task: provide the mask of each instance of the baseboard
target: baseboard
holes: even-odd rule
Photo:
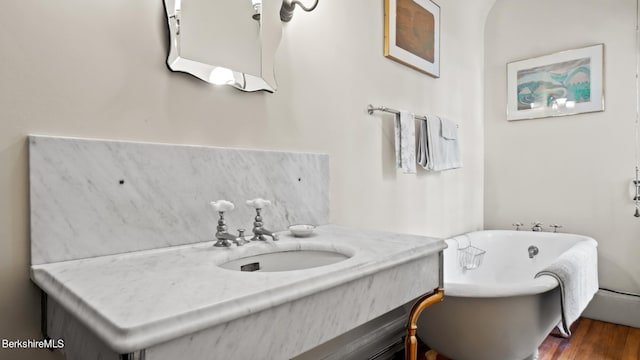
[[[588,318],[617,324],[640,328],[640,297],[615,293],[607,291],[599,290],[595,295],[593,299],[581,316]]]

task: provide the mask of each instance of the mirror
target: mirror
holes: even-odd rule
[[[167,61],[168,67],[173,71],[188,73],[212,84],[226,84],[248,92],[261,90],[272,92],[276,91],[276,84],[273,64],[275,53],[281,38],[282,26],[280,15],[282,0],[164,0],[170,35],[170,49]]]

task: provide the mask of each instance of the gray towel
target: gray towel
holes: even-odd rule
[[[561,308],[562,318],[558,328],[563,336],[567,337],[571,336],[570,326],[577,320],[598,290],[597,251],[597,243],[592,239],[585,241],[581,241],[560,255],[557,260],[546,268],[535,275],[536,278],[543,275],[552,276],[558,281],[561,292]]]
[[[397,168],[402,169],[404,173],[412,174],[416,172],[416,156],[415,123],[415,114],[404,111],[399,111],[401,112],[396,116],[395,129],[395,140],[396,162]]]
[[[433,164],[432,153],[429,146],[428,135],[429,130],[428,127],[428,120],[423,120],[425,121],[420,121],[419,138],[418,142],[417,157],[417,161],[424,169],[429,170],[433,170]]]

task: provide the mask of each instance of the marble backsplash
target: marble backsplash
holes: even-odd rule
[[[327,224],[329,220],[329,155],[211,147],[39,136],[29,136],[31,224],[31,261],[33,265],[214,240],[217,216],[209,205],[210,201],[223,199],[235,202],[236,208],[225,215],[230,232],[235,233],[237,228],[244,228],[250,233],[256,210],[244,204],[246,200],[259,197],[271,200],[273,204],[262,211],[265,227],[271,230],[284,230],[289,224]]]

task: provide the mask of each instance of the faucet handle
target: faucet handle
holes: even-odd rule
[[[256,209],[261,209],[267,206],[271,205],[271,201],[260,198],[254,198],[256,199],[248,200],[247,199],[246,204]]]
[[[552,232],[556,233],[558,229],[558,228],[562,228],[564,226],[556,224],[553,224],[549,226],[552,228],[554,228],[554,231]]]
[[[539,226],[543,225],[543,223],[538,221],[535,221],[531,223],[533,226]]]
[[[232,202],[225,200],[217,200],[219,201],[214,201],[210,202],[210,204],[216,212],[224,212],[233,210],[235,206]]]
[[[515,222],[517,223],[514,223],[511,225],[516,227],[516,231],[519,231],[520,229],[520,227],[524,226],[524,224],[520,222]]]

